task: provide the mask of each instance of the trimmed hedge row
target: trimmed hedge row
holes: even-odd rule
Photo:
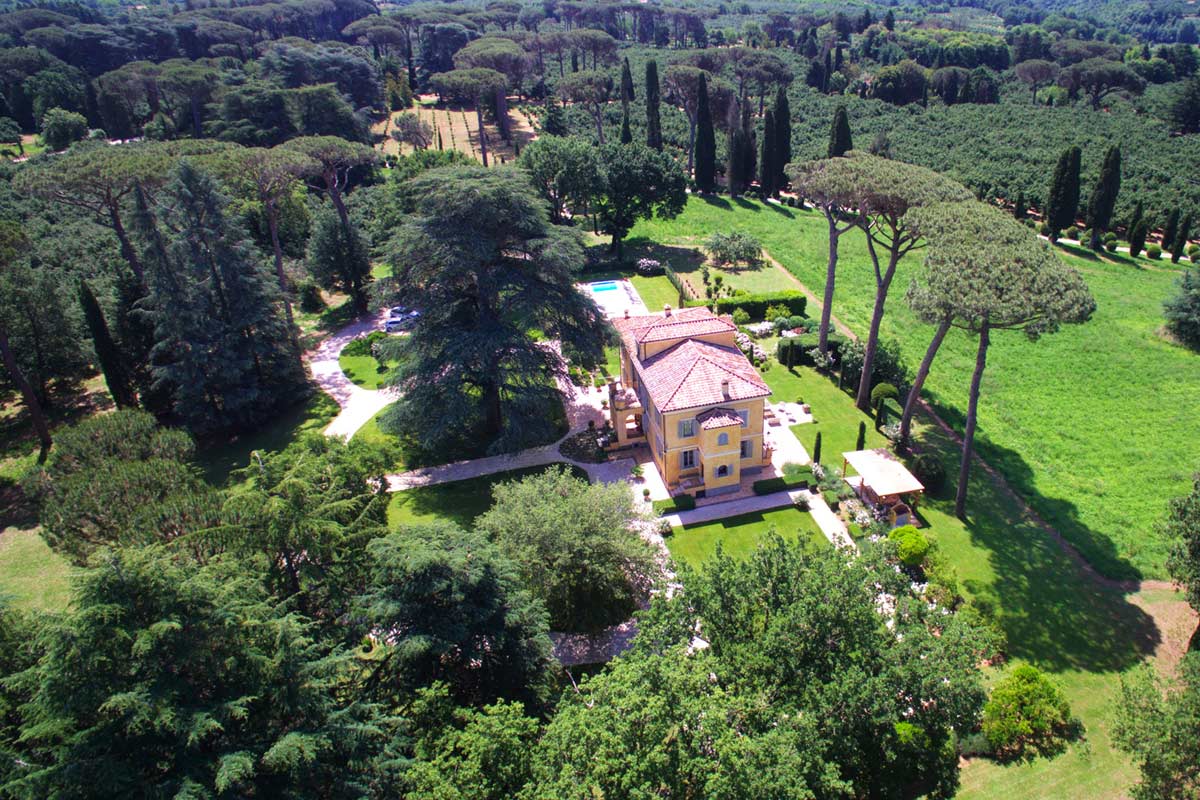
[[[808,298],[797,289],[717,298],[715,302],[717,314],[731,314],[738,309],[744,310],[752,320],[763,320],[770,305],[784,305],[793,316],[804,316]],[[706,300],[692,300],[686,304],[690,307],[709,305]]]
[[[813,363],[808,353],[819,346],[819,333],[814,332],[792,337],[782,338],[777,342],[776,357],[779,362],[786,365],[790,363],[793,366],[809,366]],[[844,335],[830,331],[827,341],[829,349],[835,358],[840,358],[841,348],[849,341]],[[791,359],[789,363],[789,354]]]
[[[751,485],[755,495],[768,495],[783,491],[790,491],[798,489],[807,489],[813,481],[813,476],[811,468],[802,468],[789,477],[783,476],[758,480]]]
[[[652,501],[651,507],[657,516],[665,516],[674,513],[693,510],[696,506],[695,498],[691,495],[687,494],[681,494],[665,500]]]

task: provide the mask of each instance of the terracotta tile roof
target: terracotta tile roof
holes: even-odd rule
[[[613,323],[622,337],[628,350],[634,354],[638,352],[637,344],[693,337],[736,330],[736,326],[727,318],[714,315],[706,307],[675,309],[669,317],[662,314],[613,319]]]
[[[743,400],[769,396],[770,390],[746,357],[738,350],[701,341],[689,339],[649,358],[640,365],[640,373],[646,389],[658,410],[664,412],[718,404],[732,400]],[[722,381],[728,381],[728,395],[723,390]]]
[[[733,409],[725,408],[714,408],[700,414],[696,418],[702,429],[714,429],[724,427],[741,426],[741,419]]]

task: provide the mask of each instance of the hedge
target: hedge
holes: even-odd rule
[[[784,305],[792,316],[804,316],[808,298],[801,292],[796,290],[780,291],[718,298],[715,302],[717,314],[730,314],[739,308],[747,312],[753,320],[763,320],[769,305]],[[703,306],[709,303],[704,300],[692,300],[687,303],[688,306]]]
[[[782,476],[758,480],[751,485],[755,495],[768,495],[783,491],[790,491],[798,489],[807,489],[813,478],[811,468],[798,469],[792,477]]]
[[[809,355],[810,351],[817,348],[819,344],[819,333],[815,332],[791,337],[781,338],[776,345],[776,357],[779,362],[786,365],[788,361],[788,350],[795,349],[791,362],[793,366],[811,366],[813,362]],[[839,356],[843,345],[848,341],[845,336],[830,331],[827,341],[829,350],[835,357]]]
[[[674,513],[693,510],[696,505],[695,499],[692,495],[686,494],[681,494],[671,498],[652,502],[651,506],[654,512],[659,516],[665,516]]]

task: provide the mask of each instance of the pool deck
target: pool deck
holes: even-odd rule
[[[610,319],[623,316],[627,310],[632,315],[645,315],[649,313],[644,303],[631,282],[625,279],[611,281],[602,281],[579,284],[577,288],[587,293],[593,298],[606,317]],[[594,287],[598,285],[605,286],[612,284],[614,288],[596,291]]]

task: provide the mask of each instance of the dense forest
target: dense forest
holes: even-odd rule
[[[71,585],[58,607],[30,608],[0,593],[0,797],[816,798],[999,796],[1006,769],[1048,770],[1066,750],[1090,760],[1090,733],[1049,671],[1085,671],[1091,660],[1006,664],[1014,629],[951,548],[867,515],[851,522],[858,558],[773,528],[747,556],[718,551],[704,566],[663,563],[672,527],[623,483],[589,483],[576,465],[532,468],[398,517],[392,495],[408,471],[544,447],[568,433],[559,385],[612,360],[616,335],[577,284],[582,274],[657,277],[677,305],[704,305],[788,335],[773,355],[741,347],[763,375],[808,367],[856,413],[857,443],[885,441],[931,484],[947,485],[956,525],[1001,514],[971,448],[993,457],[995,442],[974,440],[990,332],[1032,342],[1094,319],[1088,259],[1126,258],[1129,281],[1170,271],[1172,295],[1154,299],[1155,345],[1194,362],[1200,338],[1200,14],[1177,0],[962,0],[958,2],[467,0],[399,4],[356,0],[0,3],[0,563],[9,529],[34,528]],[[1196,797],[1200,734],[1200,661],[1193,652],[1164,676],[1142,667],[1150,635],[1136,655],[1099,665],[1115,698],[1097,740],[1110,796]],[[828,266],[821,322],[710,282],[709,266],[767,262],[753,235],[706,229],[702,290],[650,257],[644,226],[721,209],[807,220]],[[313,355],[351,327],[360,335],[340,351],[370,364],[369,386],[395,395],[350,442],[317,434],[332,417]],[[1200,481],[1153,520],[1149,557],[1200,609]],[[565,665],[555,656],[563,637],[595,636],[636,617],[637,631],[619,658]],[[835,275],[873,270],[858,342],[831,320]],[[974,380],[965,413],[920,407],[924,381],[947,361]],[[927,359],[914,371],[880,331],[890,288],[890,310],[904,303]],[[1130,576],[1068,536],[1071,557],[1115,597]],[[941,412],[956,439],[946,458],[911,432],[915,417]],[[814,489],[835,507],[846,483],[822,472],[817,432]],[[961,779],[966,760],[998,773],[989,791]],[[403,314],[404,338],[377,331],[379,314]],[[968,350],[938,349],[950,329],[972,339]],[[1070,245],[1065,262],[1041,240]],[[896,276],[905,255],[923,270]]]

